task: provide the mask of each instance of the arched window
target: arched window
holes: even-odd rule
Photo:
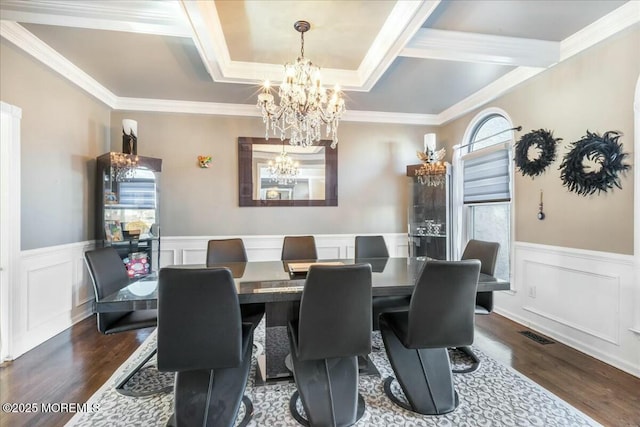
[[[468,151],[476,151],[502,142],[512,137],[510,133],[507,132],[512,126],[509,120],[497,113],[491,113],[483,118],[473,129]]]
[[[462,184],[462,195],[457,201],[460,205],[458,211],[462,216],[462,245],[470,239],[500,242],[500,250],[496,267],[496,277],[510,279],[511,232],[512,166],[513,126],[506,113],[492,108],[479,114],[471,123],[467,131],[463,147],[467,147],[466,153],[461,155],[458,171]]]

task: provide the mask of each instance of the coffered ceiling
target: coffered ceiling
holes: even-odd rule
[[[305,34],[304,55],[321,67],[325,84],[339,84],[345,92],[348,112],[345,119],[439,125],[487,102],[534,75],[612,35],[640,22],[640,1],[584,0],[411,1],[363,0],[336,1],[234,0],[201,1],[189,0],[127,0],[89,1],[1,0],[0,5],[1,35],[115,109],[165,111],[258,116],[255,104],[261,80],[280,81],[284,63],[294,61],[300,53],[300,37],[292,23],[301,19],[311,22],[311,30]]]

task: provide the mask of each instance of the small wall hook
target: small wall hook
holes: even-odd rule
[[[543,211],[543,192],[544,191],[540,190],[540,197],[539,208],[537,216],[538,220],[544,220],[545,218],[545,214]]]

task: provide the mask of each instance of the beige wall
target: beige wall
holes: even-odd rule
[[[120,151],[121,118],[131,118],[139,121],[139,154],[163,158],[161,221],[164,235],[348,233],[405,232],[408,179],[404,176],[406,164],[416,163],[415,151],[422,147],[422,134],[434,130],[426,126],[341,123],[339,158],[339,207],[239,208],[237,197],[237,136],[263,136],[261,119],[113,111],[3,39],[0,43],[0,96],[3,101],[22,108],[22,250],[93,239],[93,211],[94,157],[111,149]],[[626,135],[621,139],[632,160],[633,149],[633,89],[640,71],[640,29],[626,31],[533,78],[516,89],[487,105],[504,109],[524,132],[545,127],[563,139],[557,160],[546,174],[533,180],[516,173],[515,184],[516,240],[520,241],[629,254],[633,252],[633,171],[623,179],[623,189],[588,197],[578,196],[562,187],[557,169],[568,145],[587,131],[620,130]],[[479,109],[438,129],[438,143],[450,146],[460,142],[466,128]],[[546,221],[536,220],[539,189],[545,192]],[[196,163],[198,154],[211,154],[214,160],[210,169],[199,169]]]
[[[438,132],[439,141],[447,145],[450,153],[453,145],[461,143],[466,129],[473,117],[485,108],[494,107],[503,109],[512,119],[514,126],[523,125],[523,131],[516,134],[516,139],[532,130],[543,128],[553,131],[555,137],[563,138],[558,147],[558,158],[543,175],[532,179],[515,171],[515,241],[627,254],[633,254],[633,174],[639,172],[634,167],[622,180],[622,189],[584,197],[568,191],[562,184],[558,168],[571,143],[580,139],[588,130],[602,133],[609,130],[620,130],[624,135],[620,140],[629,154],[628,163],[632,165],[634,146],[633,110],[634,89],[640,72],[640,28],[634,30],[628,30],[538,75],[502,97],[442,127]],[[536,217],[540,190],[544,191],[545,221],[539,221]]]
[[[406,228],[407,202],[409,179],[405,176],[407,164],[416,163],[415,151],[421,147],[424,133],[429,132],[429,127],[404,125],[341,123],[339,132],[338,173],[339,202],[337,207],[238,207],[238,174],[237,137],[242,136],[264,137],[264,126],[260,118],[239,118],[181,114],[126,112],[114,111],[111,122],[111,149],[121,151],[121,123],[123,118],[138,120],[138,155],[162,158],[160,220],[163,236],[181,236],[285,234],[376,233],[404,232]],[[213,159],[209,169],[200,169],[197,164],[197,155],[211,155]]]
[[[94,195],[95,157],[106,150],[108,140],[110,109],[44,65],[2,38],[0,44],[0,100],[22,108],[21,136],[21,249],[25,250],[93,239],[94,235]]]

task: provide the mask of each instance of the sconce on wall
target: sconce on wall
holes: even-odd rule
[[[211,156],[207,156],[199,155],[198,158],[198,160],[200,168],[209,168],[212,158]]]
[[[445,184],[446,176],[446,165],[443,161],[445,154],[445,148],[436,151],[436,133],[424,134],[424,152],[417,151],[417,156],[423,163],[420,168],[415,170],[415,174],[419,183],[424,185],[433,186],[442,186]]]
[[[137,121],[129,119],[123,119],[122,123],[123,133],[122,152],[126,154],[130,154],[137,155]]]

